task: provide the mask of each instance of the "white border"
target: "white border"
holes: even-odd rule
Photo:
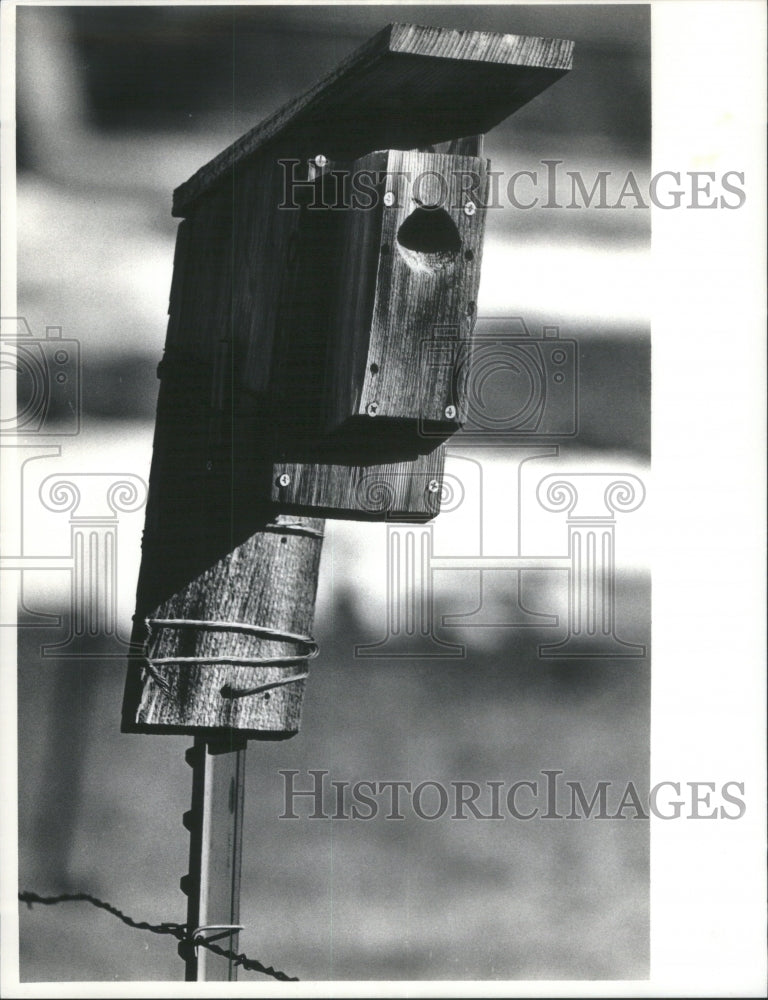
[[[0,870],[0,993],[6,995],[5,983],[18,981],[19,971],[18,936],[18,871],[17,834],[18,828],[16,675],[17,647],[15,630],[0,628],[0,754],[0,844],[2,848]],[[0,5],[0,42],[2,49],[0,60],[0,253],[0,316],[16,317],[16,145],[15,68],[16,12],[13,3]],[[14,621],[18,607],[15,574],[0,573],[0,621]],[[5,526],[1,515],[7,504],[18,503],[18,498],[9,495],[13,477],[3,475],[5,464],[16,460],[12,449],[0,449],[0,526]],[[2,387],[15,398],[16,387],[5,379]],[[0,545],[5,535],[0,534]]]
[[[654,503],[655,514],[652,780],[744,780],[748,813],[739,822],[652,821],[652,968],[650,981],[359,983],[280,984],[285,996],[694,996],[765,996],[765,763],[764,599],[765,363],[764,328],[766,177],[764,138],[766,26],[763,0],[658,0],[652,4],[654,170],[744,170],[748,203],[738,212],[653,211]],[[237,984],[93,983],[18,984],[18,923],[16,913],[16,723],[12,636],[3,634],[3,747],[2,994],[7,997],[272,996],[278,988],[273,982]],[[14,2],[2,3],[2,177],[3,315],[15,315],[14,108]]]
[[[691,820],[681,824],[652,819],[652,984],[671,996],[765,996],[765,574],[764,570],[765,376],[764,294],[766,266],[764,117],[765,97],[765,6],[756,2],[696,3],[668,0],[653,5],[653,170],[744,170],[747,201],[740,211],[658,211],[653,213],[653,458],[655,547],[653,569],[652,780],[744,781],[747,812],[739,822]]]

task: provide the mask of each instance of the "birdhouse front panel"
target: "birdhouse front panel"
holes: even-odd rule
[[[413,437],[413,446],[422,453],[456,431],[464,405],[456,370],[462,365],[475,321],[484,228],[488,162],[478,157],[391,150],[362,158],[350,167],[354,176],[375,178],[374,207],[353,206],[347,211],[340,289],[329,359],[331,409],[328,429],[340,438],[375,420],[379,425],[377,438],[392,433]]]

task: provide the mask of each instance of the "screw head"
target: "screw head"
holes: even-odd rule
[[[429,492],[434,493],[438,493],[441,489],[441,483],[437,480],[433,479],[429,481],[427,488]]]
[[[447,419],[452,420],[456,418],[457,414],[457,408],[453,405],[449,405],[445,407],[444,415]]]
[[[206,469],[208,472],[212,471],[213,466],[213,462],[209,460],[209,461],[206,462]]]
[[[468,201],[464,206],[464,213],[468,216],[472,216],[477,212],[477,208],[474,202]]]
[[[285,487],[289,485],[291,481],[290,474],[284,473],[279,476],[277,480],[277,484],[281,487]]]
[[[322,168],[327,165],[328,161],[326,156],[322,154],[319,154],[314,157],[314,163],[318,168]]]
[[[378,412],[379,405],[377,401],[372,401],[367,405],[366,410],[367,415],[372,416],[376,416]]]
[[[383,202],[385,206],[390,207],[395,204],[395,193],[389,191],[384,194],[383,198]]]

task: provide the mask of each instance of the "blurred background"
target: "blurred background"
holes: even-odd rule
[[[19,888],[49,893],[83,890],[104,897],[138,919],[184,921],[186,900],[177,883],[187,869],[188,837],[180,818],[189,805],[191,774],[182,757],[190,738],[120,735],[124,658],[139,560],[143,482],[148,478],[157,384],[155,370],[164,342],[176,223],[170,214],[171,191],[205,162],[282,103],[306,89],[390,20],[575,39],[574,70],[485,137],[494,171],[544,170],[541,160],[563,160],[558,202],[571,201],[567,170],[582,172],[589,191],[598,171],[610,171],[614,197],[631,169],[643,191],[650,175],[650,17],[646,6],[429,6],[45,7],[17,9],[18,310],[41,357],[52,358],[58,327],[69,358],[79,360],[45,420],[14,441],[20,461],[12,516],[22,605],[19,638]],[[355,657],[355,647],[386,636],[386,525],[327,522],[315,632],[321,647],[306,694],[302,732],[287,743],[252,745],[249,751],[240,943],[247,954],[306,979],[640,979],[648,974],[649,843],[647,822],[468,820],[283,821],[283,768],[299,769],[302,788],[309,768],[326,768],[333,780],[540,781],[542,768],[557,768],[590,790],[598,779],[648,788],[650,658],[541,659],[537,646],[564,638],[568,610],[564,573],[525,573],[524,606],[558,618],[558,626],[511,628],[512,574],[438,573],[435,621],[441,640],[466,647],[465,657],[405,660]],[[465,486],[483,466],[485,505],[451,510],[434,524],[435,552],[450,555],[458,540],[486,554],[509,554],[518,529],[525,554],[565,554],[568,536],[562,514],[541,525],[525,505],[541,476],[553,472],[647,473],[650,447],[649,210],[626,208],[489,210],[478,311],[480,333],[524,322],[533,337],[548,325],[579,344],[579,433],[547,456],[518,438],[490,449],[458,435],[448,469]],[[172,941],[131,930],[81,903],[21,912],[21,975],[27,981],[180,979],[183,969]],[[77,526],[113,537],[115,628],[76,648],[67,642],[74,616],[72,545]],[[648,644],[651,629],[647,547],[642,509],[617,519],[617,632],[626,642]],[[95,494],[70,511],[51,489],[51,475],[93,485],[128,479],[137,493],[116,510]],[[486,623],[442,625],[442,615],[469,615],[482,602]]]

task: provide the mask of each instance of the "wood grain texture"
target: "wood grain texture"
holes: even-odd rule
[[[257,666],[213,662],[156,664],[149,670],[146,660],[186,657],[231,659],[289,657],[307,651],[301,644],[260,637],[238,629],[159,625],[145,628],[144,619],[220,622],[261,625],[289,633],[311,636],[322,539],[315,536],[280,531],[280,523],[296,523],[296,518],[280,517],[274,530],[261,530],[216,561],[159,604],[149,608],[140,590],[134,640],[144,648],[130,665],[124,705],[124,731],[187,732],[233,730],[252,736],[279,738],[298,732],[305,679],[239,698],[235,692],[269,685],[308,671],[306,662]],[[305,520],[300,523],[310,530],[322,530],[322,520]]]
[[[473,157],[391,150],[385,157],[386,189],[395,202],[383,211],[377,246],[369,248],[376,258],[376,286],[370,317],[349,325],[339,316],[334,368],[341,373],[351,340],[356,337],[355,362],[358,368],[344,394],[338,393],[337,422],[349,415],[364,417],[371,401],[376,401],[376,419],[412,420],[423,442],[446,438],[456,431],[465,408],[464,385],[456,377],[464,363],[476,317],[476,303],[481,266],[487,192],[487,162]],[[446,417],[446,408],[453,404],[456,416]]]
[[[300,206],[278,212],[283,169],[267,156],[256,156],[238,181],[235,202],[222,190],[213,193],[180,225],[166,351],[160,370],[165,384],[157,417],[164,427],[165,468],[171,469],[176,499],[159,505],[188,517],[201,488],[228,505],[234,492],[242,505],[269,505],[310,516],[422,520],[435,514],[431,496],[401,487],[406,475],[440,477],[442,457],[435,449],[459,427],[463,405],[461,371],[475,319],[474,303],[481,267],[486,161],[467,156],[391,151],[373,154],[351,164],[328,164],[329,171],[349,177],[366,169],[379,176],[370,207],[338,210],[322,176],[304,188]],[[456,248],[450,259],[432,268],[433,254],[410,250],[400,231],[414,214],[413,192],[428,206],[445,201],[445,211],[420,210],[429,222],[438,213],[455,234]],[[359,481],[370,472],[378,479],[385,466],[391,472],[394,508],[378,510],[360,501]],[[476,177],[477,212],[467,216],[465,184]],[[280,474],[289,473],[294,485],[287,491],[277,488]],[[387,190],[395,196],[394,206],[383,205]],[[445,416],[449,404],[457,407],[456,417]]]
[[[316,440],[318,433],[331,435],[328,446],[351,454],[356,446],[372,460],[383,452],[424,453],[456,431],[464,408],[462,384],[455,378],[465,358],[474,323],[482,254],[487,188],[487,162],[476,157],[419,152],[388,151],[371,154],[349,164],[330,163],[317,183],[318,195],[299,217],[297,260],[284,269],[292,277],[271,382],[277,393],[276,406],[293,391],[291,445],[302,433]],[[317,440],[315,450],[325,447]]]
[[[157,372],[161,379],[134,632],[137,654],[129,666],[122,723],[126,731],[199,732],[232,731],[278,739],[298,730],[304,680],[239,697],[233,695],[304,671],[296,644],[240,628],[146,625],[147,620],[248,624],[304,636],[311,632],[321,541],[315,534],[322,517],[426,521],[439,511],[445,439],[461,421],[462,385],[480,270],[484,216],[482,204],[486,170],[479,133],[500,121],[569,69],[571,42],[394,25],[379,34],[314,89],[282,109],[201,170],[175,193],[174,214],[186,216],[178,231],[165,354]],[[329,181],[322,167],[308,166],[319,152],[333,165],[359,168],[360,158],[384,171],[377,200],[365,212],[313,210]],[[298,166],[298,201],[286,204],[286,161]],[[467,211],[463,176],[477,172],[476,211]],[[289,664],[237,664],[238,658],[293,657]],[[433,171],[417,192],[406,189],[407,176]],[[274,528],[275,518],[296,522],[288,533]]]
[[[272,498],[282,509],[300,511],[333,509],[334,517],[359,520],[423,522],[439,514],[445,449],[439,446],[427,454],[408,462],[353,466],[328,464],[290,463],[275,467],[275,472],[288,475],[288,484],[281,487],[279,477],[275,477]]]
[[[173,214],[187,215],[196,201],[222,181],[228,187],[245,161],[277,140],[299,135],[332,160],[352,160],[380,148],[414,149],[489,130],[556,81],[572,67],[572,41],[401,24],[392,24],[374,36],[312,89],[288,103],[209,162],[174,192]]]
[[[413,421],[416,436],[427,423],[431,432],[416,445],[426,451],[425,441],[445,439],[457,430],[458,417],[446,418],[446,406],[463,409],[454,376],[474,326],[481,260],[487,186],[487,162],[474,157],[389,150],[364,157],[345,168],[351,176],[379,177],[374,188],[377,203],[371,208],[350,208],[343,216],[337,254],[339,288],[330,322],[331,338],[328,373],[329,399],[328,429],[341,438],[348,424],[350,433],[374,412],[376,421]],[[441,362],[435,365],[435,340],[439,340]],[[472,200],[472,216],[463,209]],[[444,360],[452,350],[453,361]]]
[[[288,656],[306,652],[306,646],[293,642],[281,642],[242,630],[189,626],[145,626],[148,619],[249,624],[298,635],[311,635],[321,542],[322,521],[276,517],[268,502],[271,461],[254,457],[248,417],[232,411],[234,343],[230,323],[216,325],[227,302],[218,284],[233,262],[222,234],[231,225],[226,215],[200,227],[198,219],[184,221],[178,233],[168,329],[168,347],[158,373],[161,377],[133,639],[137,653],[129,664],[123,707],[124,732],[210,732],[239,730],[252,737],[281,738],[298,731],[304,682],[300,681],[243,697],[234,697],[231,692],[258,687],[307,670],[304,663],[252,666],[223,663],[152,664],[152,660],[179,657],[242,658]],[[206,310],[210,325],[196,324],[189,302]],[[238,442],[245,441],[243,475],[238,477]],[[279,525],[293,522],[289,531]]]

